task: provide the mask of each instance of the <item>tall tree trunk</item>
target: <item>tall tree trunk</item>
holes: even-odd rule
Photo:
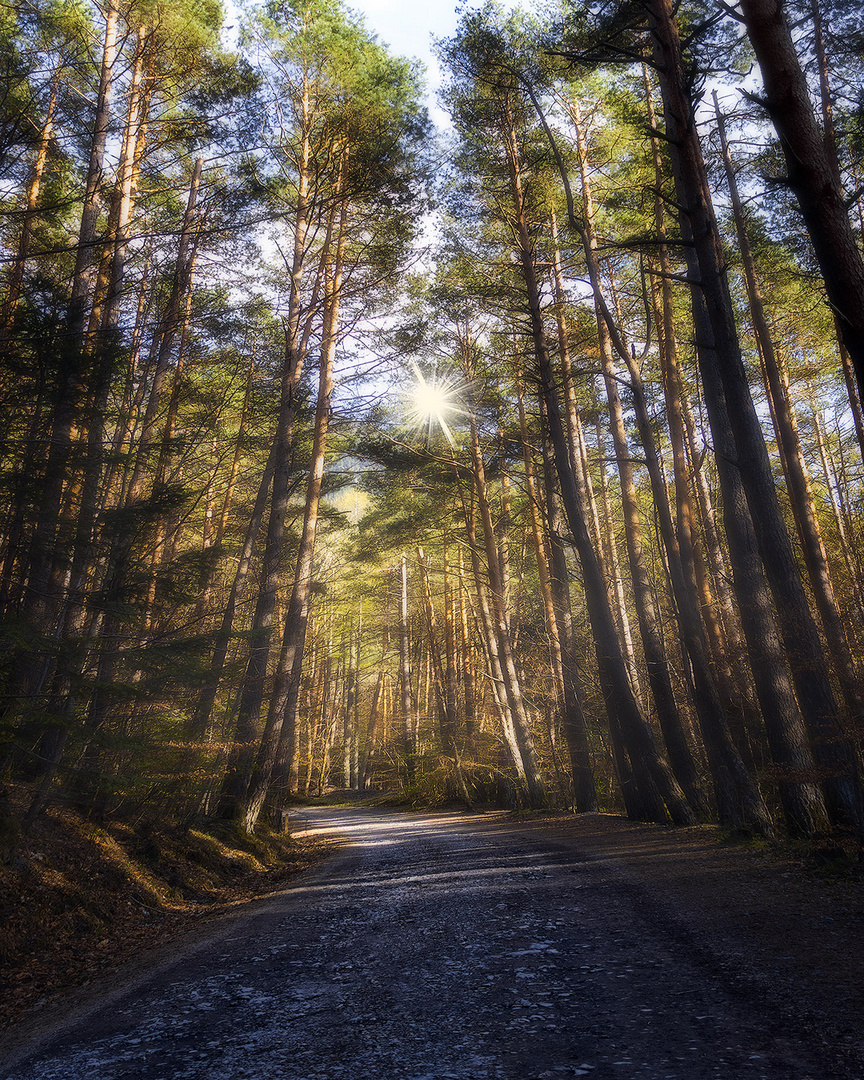
[[[772,338],[744,218],[744,213],[726,137],[725,126],[715,91],[714,100],[723,158],[744,272],[755,337],[766,383],[778,444],[782,449],[782,461],[791,505],[817,610],[819,614],[832,660],[850,717],[864,716],[864,697],[835,596],[827,556],[816,513],[809,478],[801,449],[797,426],[790,402],[784,371]]]
[[[23,215],[16,253],[10,274],[0,314],[0,346],[6,347],[21,293],[27,261],[30,251],[33,226],[37,215],[43,177],[54,132],[54,120],[62,63],[58,61],[51,82],[50,96],[40,134],[39,147],[27,190],[26,207]]]
[[[366,742],[359,772],[360,779],[359,787],[362,792],[369,789],[376,764],[378,742],[380,737],[379,732],[383,732],[386,727],[386,696],[385,681],[388,675],[382,667],[379,672],[372,701],[367,729]]]
[[[242,594],[248,577],[255,545],[262,524],[280,446],[274,441],[271,447],[247,526],[228,597],[225,603],[206,679],[199,693],[195,709],[187,727],[187,737],[196,740],[203,738],[208,729],[232,635],[237,604]]]
[[[439,732],[443,754],[452,761],[459,794],[470,809],[472,800],[465,781],[457,738],[458,717],[457,712],[454,629],[452,623],[452,616],[446,611],[450,600],[445,553],[445,587],[444,591],[445,613],[445,650],[446,666],[442,664],[437,637],[436,620],[426,559],[422,548],[418,548],[418,561],[420,569],[430,657],[439,716]]]
[[[254,351],[250,356],[246,377],[244,395],[232,459],[221,502],[221,509],[215,524],[211,526],[202,539],[202,547],[204,551],[220,552],[224,536],[232,511],[235,488],[243,457],[243,447],[249,414],[255,364]],[[204,619],[207,615],[217,568],[217,560],[211,557],[207,559],[201,574],[198,600],[196,602],[195,615],[197,619]],[[219,466],[215,466],[211,484],[215,482],[215,476]],[[216,449],[216,439],[214,435],[214,453]]]
[[[504,101],[502,133],[508,161],[511,202],[520,263],[531,327],[535,361],[567,517],[582,568],[585,593],[593,633],[602,689],[610,722],[619,724],[626,740],[638,789],[639,815],[662,821],[668,812],[675,824],[690,824],[695,819],[668,763],[662,755],[630,685],[605,586],[586,525],[585,507],[574,479],[567,438],[561,418],[554,373],[547,343],[532,243],[525,212],[519,153],[509,103]]]
[[[323,326],[320,356],[318,394],[314,425],[312,453],[306,489],[306,500],[293,586],[286,616],[282,646],[266,723],[245,798],[238,813],[247,832],[253,831],[278,765],[277,778],[284,778],[290,764],[285,755],[292,748],[313,577],[313,564],[325,464],[326,445],[332,399],[334,362],[338,337],[340,304],[348,208],[347,199],[343,199],[338,209],[339,220],[330,226],[331,233],[335,223],[336,241],[332,267],[324,267]],[[343,178],[347,163],[347,149],[342,162]]]
[[[479,621],[488,668],[494,704],[501,727],[502,734],[519,781],[524,784],[526,780],[524,763],[515,733],[515,728],[505,687],[505,677],[501,662],[494,618],[489,603],[488,594],[481,567],[478,541],[476,533],[476,517],[475,506],[480,500],[480,494],[485,499],[485,489],[482,485],[478,496],[477,491],[480,481],[472,471],[473,489],[476,496],[469,506],[465,498],[465,494],[460,485],[466,537],[471,560],[480,617]],[[467,346],[463,340],[463,348]]]
[[[89,159],[67,319],[68,332],[60,353],[55,400],[48,428],[50,432],[40,502],[36,515],[27,571],[30,617],[36,630],[49,635],[55,631],[64,598],[68,553],[72,545],[71,537],[63,526],[64,489],[67,484],[69,459],[74,439],[75,427],[84,394],[85,343],[83,334],[100,203],[99,199],[105,150],[109,125],[119,13],[112,4],[106,11],[99,86],[90,145]],[[51,647],[36,652],[24,675],[22,689],[31,700],[41,693],[51,668]]]
[[[837,172],[814,113],[808,85],[797,54],[782,0],[742,0],[740,7],[751,43],[760,66],[765,94],[761,101],[776,129],[787,166],[787,181],[796,198],[824,280],[828,299],[837,319],[842,341],[848,351],[858,381],[859,397],[864,389],[864,261],[853,230]]]
[[[663,640],[651,582],[643,551],[641,518],[614,364],[612,330],[602,291],[592,195],[584,137],[575,107],[573,111],[583,195],[583,246],[595,300],[595,312],[612,437],[621,490],[625,535],[635,602],[652,695],[672,768],[695,812],[707,811],[682,717],[673,691],[669,662]],[[696,613],[684,581],[669,508],[640,376],[625,345],[619,341],[619,353],[623,353],[629,367],[639,430],[648,464],[654,499],[674,578],[676,600]],[[745,800],[737,797],[736,780],[746,778],[746,772],[733,766],[734,748],[724,734],[726,725],[719,707],[701,715],[703,723],[716,725],[716,738],[705,741],[722,752],[712,754],[713,773],[724,820],[728,812],[734,815]],[[701,628],[695,619],[689,633]],[[748,797],[752,803],[756,791],[748,791]],[[706,666],[702,674],[711,679]],[[762,807],[762,820],[768,819]],[[728,755],[729,769],[724,766]]]
[[[590,812],[597,809],[597,799],[587,734],[587,728],[580,693],[565,559],[562,566],[563,547],[557,537],[550,542],[558,548],[547,553],[538,492],[536,486],[523,397],[522,375],[520,371],[517,388],[520,429],[522,439],[526,494],[528,499],[533,543],[549,639],[556,690],[556,712],[565,731],[570,759],[575,809],[579,812]],[[558,578],[553,589],[553,577]],[[563,621],[564,630],[558,626]]]
[[[107,8],[99,86],[79,233],[71,292],[69,319],[70,333],[74,343],[82,334],[86,320],[86,301],[90,286],[90,270],[93,264],[97,225],[100,207],[100,193],[104,156],[109,127],[111,98],[113,89],[114,65],[117,53],[119,12],[112,3]]]
[[[358,718],[357,710],[358,700],[358,636],[353,626],[349,626],[348,663],[346,678],[346,696],[343,720],[343,738],[342,742],[343,756],[343,786],[350,791],[356,787],[356,772],[352,768],[354,756],[353,752],[358,738],[357,726]]]
[[[595,549],[599,554],[603,545],[601,528],[588,461],[586,441],[578,404],[573,366],[570,353],[569,336],[566,313],[566,296],[556,213],[553,208],[550,212],[550,233],[552,244],[552,261],[558,360],[564,397],[564,419],[569,441],[574,478],[581,493],[583,501],[589,510],[588,527]],[[592,371],[590,379],[593,386],[594,375]]]
[[[550,584],[560,638],[565,700],[564,721],[574,785],[574,809],[581,814],[597,810],[597,795],[587,723],[581,704],[584,674],[581,670],[572,610],[567,557],[564,537],[565,529],[559,496],[555,486],[555,470],[554,453],[544,416],[544,427],[542,440],[543,472],[550,559]],[[612,734],[614,754],[623,790],[628,791],[632,788],[630,765],[617,724]]]
[[[113,346],[112,339],[116,332],[126,244],[126,230],[134,196],[146,127],[145,123],[151,87],[144,85],[149,31],[143,27],[139,32],[136,72],[129,104],[129,117],[118,179],[117,204],[113,209],[109,232],[115,247],[115,264],[105,269],[102,282],[96,289],[101,292],[102,320],[100,332],[96,339],[96,351],[103,369],[99,400],[92,404],[92,424],[88,440],[90,445],[82,492],[82,506],[79,524],[79,552],[72,564],[72,589],[83,593],[83,576],[92,560],[92,550],[100,505],[99,482],[102,472],[105,412],[110,385]],[[121,652],[121,644],[127,632],[124,620],[109,612],[102,623],[97,685],[88,706],[86,724],[91,741],[90,754],[96,755],[92,737],[105,724],[113,699],[112,689]],[[128,575],[138,538],[136,528],[127,526],[111,538],[109,555],[105,562],[103,591],[110,604],[120,607],[130,599]],[[194,195],[190,195],[175,266],[175,300],[178,304],[181,288],[188,296],[192,287],[195,245],[191,229],[191,211],[194,207]],[[133,475],[126,493],[126,508],[132,510],[142,495],[145,475],[142,467]],[[86,776],[77,793],[79,800],[88,799]],[[161,484],[158,466],[152,488],[157,491]],[[82,601],[79,605],[78,623],[83,624],[84,609]],[[192,191],[197,192],[197,179],[193,179]],[[169,430],[162,443],[171,439]]]
[[[170,293],[154,336],[154,343],[158,343],[155,359],[154,372],[135,450],[135,463],[126,493],[127,505],[134,505],[142,497],[147,477],[152,474],[151,450],[156,438],[160,408],[164,406],[164,389],[181,324],[184,303],[191,289],[191,280],[196,249],[195,230],[196,209],[204,160],[199,157],[194,164],[181,230]]]
[[[817,774],[787,660],[782,646],[739,468],[735,464],[735,443],[715,365],[705,358],[700,361],[724,506],[724,517],[733,571],[734,584],[756,689],[788,829],[794,835],[806,835],[824,827],[826,821],[824,804],[815,781]],[[699,296],[694,293],[694,317],[699,350],[710,349],[712,331]]]
[[[475,663],[468,618],[468,609],[462,552],[460,547],[459,554],[457,587],[458,591],[459,672],[462,683],[464,706],[464,734],[470,745],[477,732],[477,697]]]
[[[414,759],[417,751],[416,742],[416,713],[412,690],[409,626],[407,556],[403,552],[400,567],[399,642],[399,679],[403,750],[407,777],[410,783],[414,776]]]
[[[93,311],[99,322],[86,347],[82,337],[82,354],[87,351],[91,371],[83,417],[86,430],[85,449],[78,486],[77,514],[68,569],[64,570],[63,601],[55,633],[64,644],[58,659],[46,712],[57,719],[42,734],[43,780],[21,824],[27,830],[47,801],[52,780],[61,761],[76,711],[76,694],[73,684],[86,659],[81,647],[68,644],[80,639],[86,621],[84,596],[86,575],[93,569],[94,543],[100,513],[106,442],[106,416],[111,380],[118,358],[118,324],[128,241],[128,224],[132,209],[145,133],[149,98],[144,78],[148,30],[142,26],[139,31],[130,83],[128,107],[108,221],[105,256],[95,289],[103,298],[101,307],[94,303]],[[108,647],[113,657],[115,646]]]
[[[848,531],[847,513],[838,495],[839,490],[836,470],[825,436],[819,410],[815,403],[816,399],[810,387],[809,393],[811,414],[817,450],[821,466],[823,478],[836,525],[839,542],[852,586],[855,594],[860,615],[864,620],[864,589],[861,562]]]
[[[641,709],[644,709],[644,701],[634,641],[627,607],[621,561],[612,513],[612,502],[607,464],[605,437],[598,404],[598,409],[595,415],[595,430],[599,455],[601,543],[598,553],[602,551],[603,557],[599,559],[599,565],[606,570],[605,574],[616,624],[622,644],[623,654],[634,696]]]
[[[843,190],[837,145],[832,93],[830,83],[821,12],[819,0],[812,0],[811,9],[813,20],[813,46],[818,68],[822,119],[822,136],[829,164],[838,190]],[[836,310],[833,314],[838,340],[838,348],[843,376],[860,452],[864,457],[864,419],[859,391],[856,385],[850,357],[843,340],[842,321]],[[860,219],[862,205],[859,198],[858,203]]]
[[[237,714],[235,743],[223,781],[218,812],[221,817],[234,818],[243,801],[254,764],[258,742],[258,725],[270,656],[274,613],[284,545],[285,522],[291,486],[291,456],[297,391],[305,359],[305,337],[302,326],[301,293],[307,258],[311,148],[308,125],[305,121],[302,137],[294,234],[294,249],[290,273],[289,304],[279,412],[274,440],[275,450],[272,491],[259,589],[251,626],[249,658],[241,686]],[[329,256],[335,210],[331,210],[319,265],[319,279]],[[304,87],[304,122],[308,104]]]
[[[490,583],[491,604],[495,636],[508,708],[522,765],[529,804],[535,808],[545,804],[545,793],[513,651],[504,596],[505,590],[491,510],[486,492],[485,468],[474,414],[470,418],[471,453],[475,491],[480,517]]]

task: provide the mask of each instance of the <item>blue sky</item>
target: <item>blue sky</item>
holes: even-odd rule
[[[416,56],[428,64],[432,63],[430,48],[430,35],[445,36],[453,32],[457,23],[456,0],[414,0],[410,4],[400,0],[348,0],[348,6],[364,14],[369,28],[378,34],[382,41],[390,45],[393,52],[405,56]]]
[[[385,0],[346,0],[348,6],[364,15],[368,29],[377,34],[380,40],[389,46],[394,55],[419,58],[426,67],[429,90],[428,106],[432,117],[439,126],[446,125],[445,115],[436,107],[435,94],[440,82],[440,75],[431,47],[432,35],[439,38],[451,35],[455,30],[459,17],[456,11],[457,0]]]

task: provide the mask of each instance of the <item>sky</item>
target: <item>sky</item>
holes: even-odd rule
[[[363,14],[370,30],[374,31],[398,55],[418,57],[430,66],[433,62],[430,47],[430,34],[442,37],[451,34],[455,29],[458,19],[455,9],[457,0],[412,0],[411,4],[402,0],[347,0],[347,6]]]
[[[419,58],[426,67],[429,92],[428,107],[432,118],[438,126],[447,126],[446,116],[436,105],[435,94],[440,82],[440,72],[431,47],[432,35],[439,38],[451,35],[455,30],[459,17],[456,12],[457,0],[356,0],[346,0],[347,6],[364,15],[368,29],[376,34],[383,43],[387,44],[394,55]]]

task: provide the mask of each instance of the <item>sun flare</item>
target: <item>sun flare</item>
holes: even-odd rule
[[[412,360],[412,365],[415,375],[415,381],[408,395],[407,412],[406,418],[409,425],[416,428],[426,428],[427,444],[436,425],[442,431],[451,447],[456,445],[448,420],[452,422],[453,416],[464,415],[465,410],[460,407],[460,395],[461,386],[451,377],[439,378],[436,373],[427,381],[418,364]]]
[[[418,415],[437,418],[441,414],[447,411],[452,404],[451,397],[446,388],[440,384],[424,382],[418,384],[415,388],[413,394],[414,405]]]

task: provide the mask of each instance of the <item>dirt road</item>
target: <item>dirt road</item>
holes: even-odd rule
[[[346,841],[326,863],[300,876],[292,888],[223,923],[128,983],[24,1043],[7,1042],[0,1076],[14,1080],[447,1080],[562,1080],[580,1075],[597,1080],[826,1080],[850,1075],[825,1046],[798,1045],[796,1030],[698,955],[652,902],[629,880],[626,867],[548,835],[510,825],[499,818],[316,808],[303,812],[308,829],[339,833]]]

